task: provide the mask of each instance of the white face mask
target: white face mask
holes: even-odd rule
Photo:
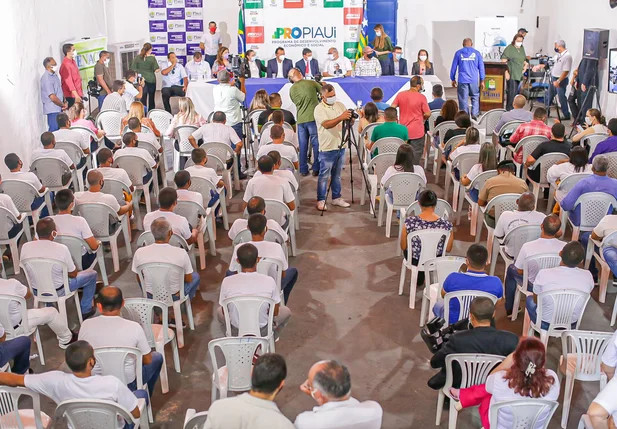
[[[326,100],[326,104],[330,105],[334,105],[336,102],[337,101],[336,96],[331,96],[333,97],[327,97]]]
[[[333,60],[335,59],[335,55],[333,54],[328,54],[328,56],[329,60]]]
[[[249,57],[249,61],[252,62],[256,61],[255,60],[255,57]]]
[[[585,117],[585,123],[589,126],[591,126],[592,122],[592,118],[589,117]]]
[[[312,56],[308,56],[306,59],[306,61],[310,62],[312,60]]]
[[[524,44],[521,42],[515,42],[515,46],[518,48],[519,48]]]
[[[58,68],[58,66],[56,65],[52,66],[51,65],[51,70],[55,73],[57,72]]]
[[[379,37],[382,35],[381,31],[376,31],[375,34],[378,38]]]
[[[425,55],[421,55],[420,57],[419,55],[419,60],[421,61],[425,61],[427,60],[427,56]]]
[[[285,55],[280,55],[279,58],[280,61],[284,61],[285,59]]]
[[[110,62],[110,60],[108,57],[104,62],[105,66],[108,66]]]

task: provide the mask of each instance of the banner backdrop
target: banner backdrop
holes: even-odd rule
[[[514,36],[518,31],[518,17],[480,17],[475,19],[475,36],[474,45],[477,50],[481,52],[485,61],[496,61],[500,60],[501,54],[505,48],[510,44]]]
[[[153,53],[158,61],[166,61],[166,57],[169,52],[174,52],[182,65],[186,64],[187,58],[200,49],[199,44],[204,29],[203,22],[203,0],[147,0],[149,12],[149,40],[153,47]]]
[[[99,53],[102,51],[107,49],[107,37],[97,37],[90,39],[82,39],[66,42],[68,43],[72,43],[77,53],[75,60],[79,70],[82,81],[82,88],[85,95],[87,88],[87,82],[94,78],[94,67],[99,58]]]
[[[258,59],[265,60],[273,58],[276,47],[283,47],[286,52],[286,57],[292,59],[294,63],[302,58],[302,49],[311,48],[314,58],[322,64],[327,58],[327,52],[330,47],[336,47],[340,54],[354,60],[363,16],[363,0],[244,0],[245,12],[244,18],[246,42],[246,49],[256,50]]]

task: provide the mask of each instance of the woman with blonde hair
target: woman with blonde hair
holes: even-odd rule
[[[387,68],[387,64],[386,64],[389,60],[389,55],[393,50],[394,46],[390,38],[386,33],[383,26],[381,24],[377,24],[374,28],[375,33],[375,37],[372,42],[372,46],[379,61],[381,63],[382,69]]]
[[[269,107],[269,95],[265,89],[261,89],[256,92],[252,101],[248,109],[249,113],[255,110],[266,109]]]
[[[229,50],[227,47],[221,46],[217,53],[216,59],[212,67],[212,74],[215,78],[220,70],[226,70],[230,73],[230,77],[234,76],[231,72],[231,66],[228,60],[229,54]]]
[[[147,105],[149,110],[155,109],[156,78],[155,73],[160,72],[160,67],[152,52],[154,47],[149,43],[145,43],[139,55],[133,59],[130,69],[136,71],[138,74],[138,78],[141,77],[145,80],[145,85],[141,101],[144,105]]]
[[[144,113],[144,105],[138,101],[134,101],[130,106],[127,116],[123,118],[120,133],[122,134],[123,130],[127,125],[129,119],[135,117],[139,119],[141,124],[146,126],[152,130],[156,137],[160,137],[161,133],[156,127],[153,121],[146,117]]]
[[[173,118],[171,123],[165,132],[165,136],[172,137],[177,127],[183,125],[192,125],[198,127],[206,124],[207,122],[200,114],[195,111],[194,105],[191,99],[187,97],[180,97],[178,101],[179,111]]]

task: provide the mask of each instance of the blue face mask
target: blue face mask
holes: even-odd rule
[[[399,60],[402,58],[402,54],[395,54],[396,59]]]
[[[556,53],[559,53],[559,49],[555,47],[554,50]]]

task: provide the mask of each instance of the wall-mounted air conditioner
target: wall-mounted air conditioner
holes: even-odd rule
[[[139,41],[127,42],[110,45],[108,49],[111,54],[111,56],[109,68],[113,79],[121,79],[125,78],[127,73],[134,58],[138,56],[142,47],[145,42],[142,40]]]

